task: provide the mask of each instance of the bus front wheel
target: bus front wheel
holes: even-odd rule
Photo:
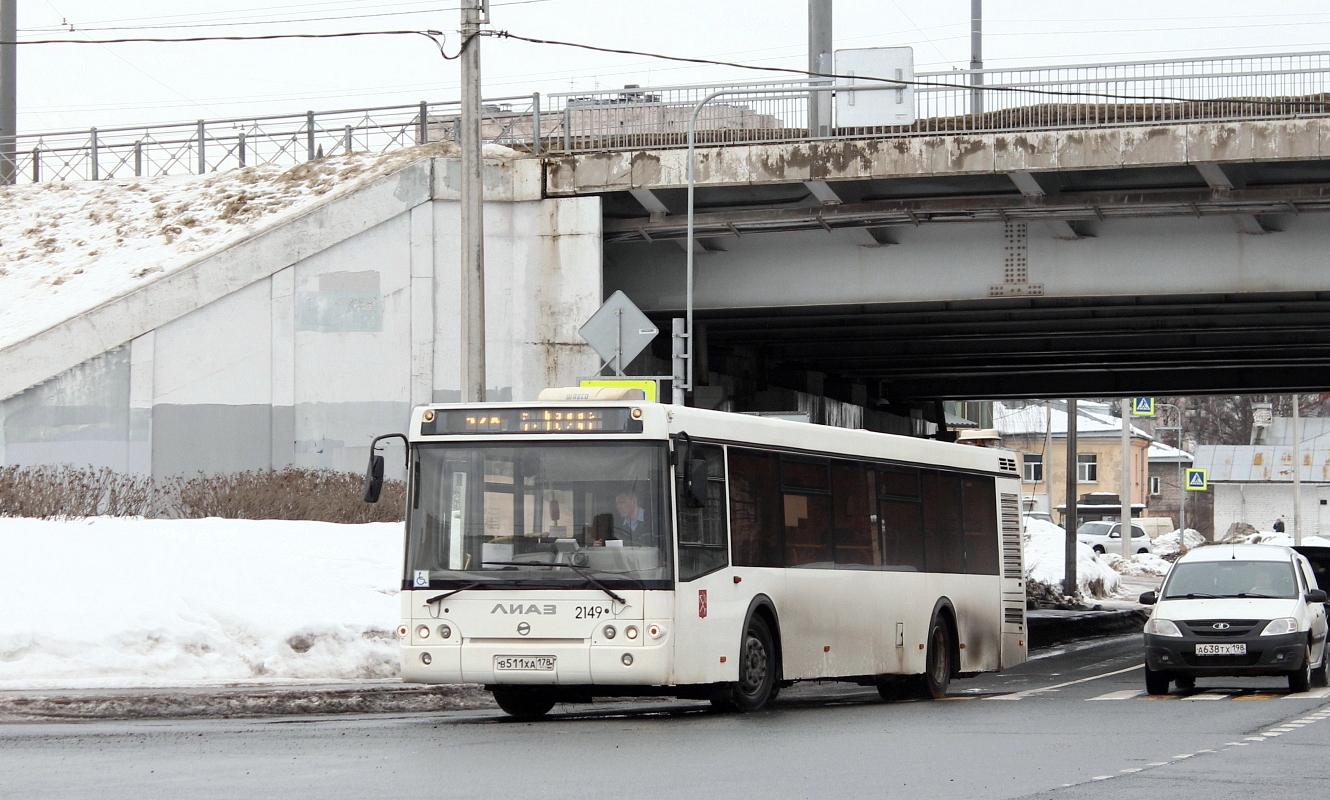
[[[712,704],[720,710],[744,712],[760,710],[774,698],[777,690],[777,657],[772,634],[768,625],[762,617],[755,614],[750,619],[741,642],[739,657],[739,681],[727,686],[712,698]]]
[[[543,717],[553,708],[556,700],[553,692],[539,687],[505,686],[507,687],[494,687],[492,691],[495,701],[504,712],[518,719],[533,719]]]

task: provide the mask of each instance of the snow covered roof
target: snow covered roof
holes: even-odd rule
[[[1192,454],[1161,442],[1155,441],[1150,444],[1147,457],[1150,463],[1191,463],[1195,460]]]
[[[1259,445],[1201,445],[1196,447],[1194,466],[1206,469],[1209,482],[1293,482],[1293,446]],[[1330,446],[1314,446],[1310,443],[1305,443],[1302,450],[1301,480],[1310,483],[1330,483]]]
[[[1045,434],[1047,422],[1047,407],[1041,403],[1033,403],[1022,406],[1013,406],[995,401],[993,409],[994,427],[1004,435]],[[1077,419],[1076,428],[1078,437],[1121,436],[1121,419],[1111,415],[1107,404],[1080,400],[1077,405]],[[1065,437],[1067,433],[1067,415],[1065,401],[1052,401],[1051,428],[1054,437]],[[1130,429],[1133,437],[1153,438],[1143,430],[1132,425]]]

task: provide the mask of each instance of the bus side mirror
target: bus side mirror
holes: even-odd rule
[[[371,454],[363,485],[363,500],[367,503],[377,503],[381,494],[383,482],[385,461],[383,456]]]
[[[705,508],[707,497],[707,462],[703,459],[689,459],[686,464],[686,473],[685,482],[686,486],[685,499],[687,506],[693,508]]]
[[[1325,603],[1330,596],[1328,596],[1326,591],[1319,589],[1314,589],[1307,592],[1306,597],[1306,601],[1309,603]]]
[[[1154,591],[1148,591],[1139,596],[1138,602],[1143,605],[1154,605],[1157,601],[1157,593]]]

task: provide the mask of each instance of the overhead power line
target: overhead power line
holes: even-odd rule
[[[1077,90],[1041,89],[1032,87],[985,84],[979,86],[943,81],[919,81],[864,75],[850,75],[785,67],[765,66],[697,57],[689,57],[525,36],[502,30],[484,30],[463,41],[457,54],[449,56],[444,49],[444,33],[434,30],[388,30],[318,33],[175,37],[129,37],[102,39],[59,38],[6,42],[0,41],[0,45],[13,44],[22,45],[154,43],[188,43],[230,41],[262,41],[296,39],[328,39],[373,36],[421,36],[429,39],[438,49],[443,59],[457,59],[476,35],[619,55],[629,55],[676,62],[736,68],[745,70],[794,74],[812,78],[840,79],[929,88],[946,88],[970,91],[1013,93],[1052,97],[1131,101],[1157,101],[1187,103],[1210,102],[1206,99],[1167,95],[1137,95]],[[1281,106],[1305,105],[1323,108],[1328,104],[1323,101],[1288,99],[1224,98],[1224,102],[1258,106],[1277,104]]]
[[[921,81],[872,76],[817,72],[795,68],[764,66],[701,58],[677,56],[641,51],[605,47],[581,43],[526,37],[506,31],[483,31],[480,35],[511,39],[531,43],[561,46],[613,54],[631,55],[680,62],[731,67],[750,70],[803,75],[809,77],[879,82],[888,84],[932,88],[947,88],[993,92],[1030,94],[1043,96],[1087,98],[1134,101],[1159,101],[1189,103],[1209,102],[1205,99],[1165,95],[1130,95],[1107,92],[1075,91],[985,84],[980,86],[942,81]],[[1282,99],[1224,98],[1224,102],[1257,105],[1278,104],[1282,106],[1304,104],[1323,108],[1328,104],[1322,101]]]

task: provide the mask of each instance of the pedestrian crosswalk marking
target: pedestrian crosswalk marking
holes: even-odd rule
[[[1089,699],[1091,700],[1122,700],[1134,698],[1145,693],[1139,690],[1128,690],[1112,692]]]

